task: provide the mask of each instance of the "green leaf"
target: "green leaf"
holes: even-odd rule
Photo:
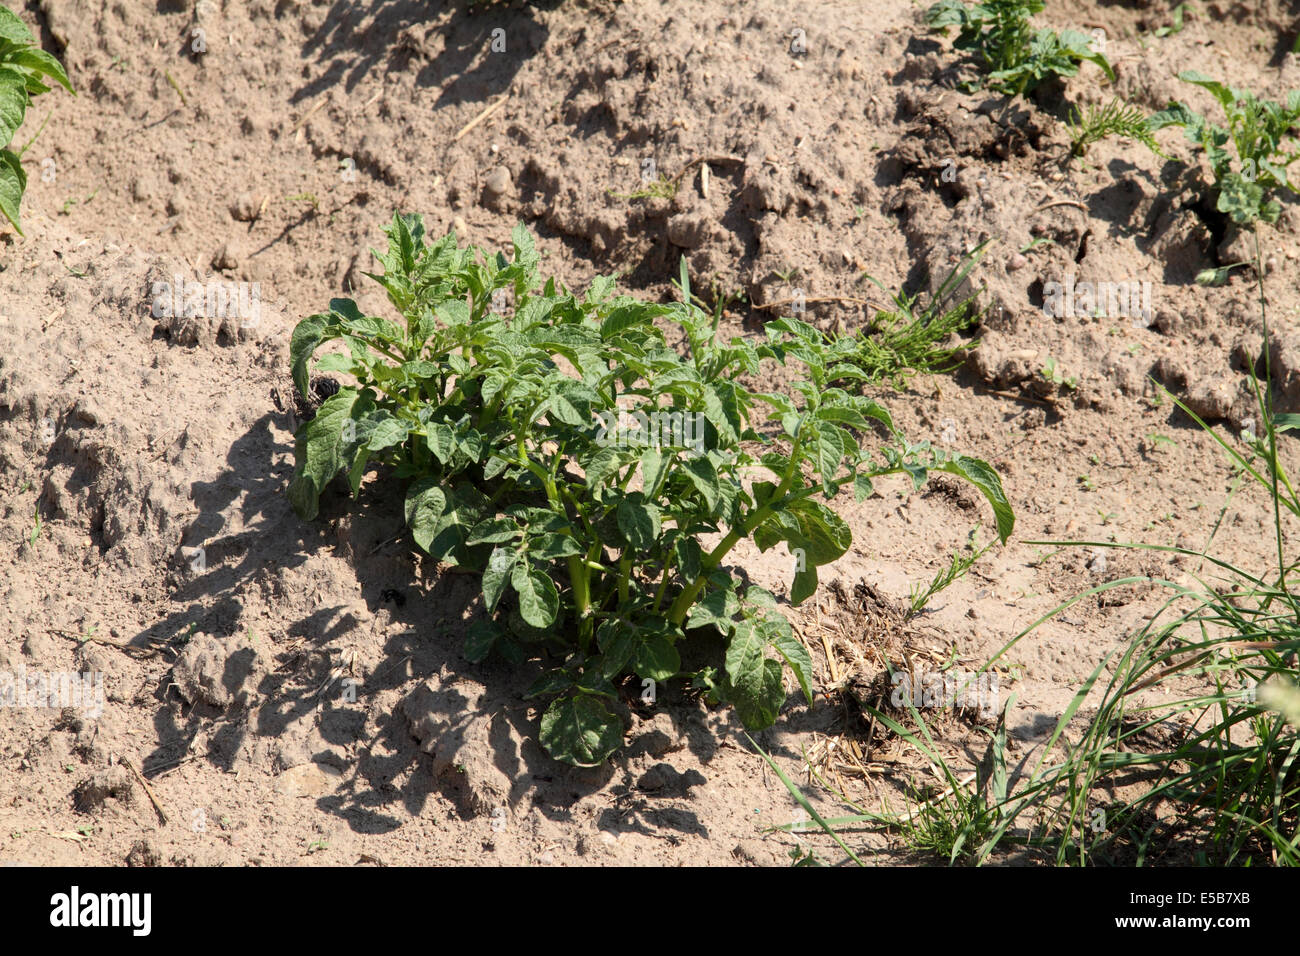
[[[663,479],[673,461],[672,457],[655,448],[646,448],[640,456],[640,467],[643,479],[643,485],[646,494],[656,495]]]
[[[515,568],[518,558],[515,549],[498,546],[492,551],[482,578],[482,586],[485,606],[489,614],[495,610]]]
[[[355,362],[350,356],[337,353],[328,353],[315,362],[314,369],[317,373],[330,372],[336,372],[351,373],[355,366]]]
[[[519,537],[521,530],[516,522],[508,518],[493,517],[479,523],[472,528],[465,542],[470,545],[490,543],[499,544]]]
[[[0,40],[17,45],[27,46],[36,44],[36,40],[24,23],[19,17],[7,8],[0,6]]]
[[[528,543],[528,554],[535,561],[548,561],[583,554],[583,548],[572,535],[553,532],[547,532],[542,534],[530,537]]]
[[[633,549],[644,550],[651,548],[657,540],[661,529],[661,519],[658,507],[644,501],[644,497],[638,492],[621,499],[616,510],[616,518],[619,529],[628,546]]]
[[[797,570],[791,585],[790,600],[792,605],[797,606],[816,592],[819,582],[816,565],[808,562],[802,570]]]
[[[660,635],[651,635],[644,638],[636,648],[632,664],[634,672],[641,678],[661,682],[669,680],[681,670],[680,657],[677,650],[667,638]]]
[[[523,699],[532,699],[539,696],[548,696],[565,692],[574,686],[574,680],[568,672],[561,669],[555,669],[546,671],[536,679],[522,695]]]
[[[808,566],[816,566],[831,563],[843,555],[853,543],[851,529],[841,517],[823,503],[805,498],[789,502],[784,511],[777,511],[753,532],[754,541],[762,552],[782,541],[786,541],[792,549],[803,549]]]
[[[396,418],[389,413],[383,412],[384,417],[378,418],[370,432],[366,444],[370,451],[381,451],[385,449],[404,442],[410,431],[410,423],[403,419]]]
[[[451,565],[472,564],[476,566],[487,554],[477,557],[471,553],[467,540],[470,532],[484,517],[489,505],[489,500],[469,482],[449,486],[445,511],[434,520],[432,528],[433,536],[427,548],[428,553],[438,560]]]
[[[813,705],[813,696],[811,690],[811,680],[813,669],[811,657],[807,649],[794,634],[787,622],[784,627],[774,623],[770,631],[771,644],[784,659],[795,675],[809,705]]]
[[[732,444],[739,440],[740,417],[736,406],[734,393],[730,388],[730,383],[710,382],[705,387],[703,391],[704,414],[726,444]]]
[[[705,627],[711,625],[724,635],[729,633],[733,626],[733,620],[740,608],[739,602],[733,592],[724,590],[715,590],[693,605],[687,615],[687,628]]]
[[[981,491],[992,507],[994,512],[999,540],[1004,544],[1012,533],[1015,522],[1014,513],[1003,489],[1000,477],[992,467],[982,460],[955,454],[950,458],[933,466],[933,470],[943,471],[964,478]]]
[[[18,156],[4,148],[0,153],[0,211],[18,233],[22,235],[20,220],[20,206],[26,183],[26,175]]]
[[[502,629],[493,620],[481,618],[470,625],[467,631],[463,651],[465,657],[472,663],[479,663],[486,659],[496,641],[502,634]]]
[[[453,462],[457,448],[457,443],[455,431],[451,426],[444,423],[432,423],[426,427],[425,443],[430,453],[437,459],[440,464],[449,465]]]
[[[768,643],[767,634],[752,621],[743,621],[735,627],[726,652],[725,665],[729,687],[727,696],[747,730],[763,729],[774,723],[785,698],[781,677],[781,664],[764,656],[764,650]]]
[[[1258,182],[1250,181],[1237,173],[1232,173],[1223,177],[1219,182],[1219,194],[1216,205],[1217,211],[1230,215],[1235,223],[1246,225],[1261,217],[1263,213],[1265,190]]]
[[[603,340],[610,340],[626,330],[633,328],[651,326],[653,316],[662,313],[662,309],[648,303],[633,302],[612,308],[600,325],[600,335]]]
[[[26,78],[23,73],[0,65],[0,143],[8,145],[18,129],[22,124],[29,101],[29,97],[26,87]]]
[[[589,491],[602,484],[624,464],[623,454],[617,448],[606,446],[600,448],[592,458],[587,461],[584,468],[586,486]]]
[[[698,542],[694,538],[678,536],[674,542],[674,546],[678,567],[683,577],[688,581],[694,581],[701,574],[703,554]]]
[[[845,434],[834,426],[824,423],[818,426],[814,447],[815,459],[817,471],[823,479],[829,481],[838,476],[841,462],[845,455]]]
[[[535,247],[534,240],[527,228],[522,222],[518,222],[513,229],[511,235],[514,252],[514,264],[527,276],[531,275],[540,262],[540,256]]]
[[[542,717],[539,736],[543,746],[553,758],[577,766],[594,766],[600,764],[622,743],[623,729],[621,721],[597,698],[584,694],[559,698],[552,702]]]
[[[295,326],[290,343],[290,356],[293,379],[300,395],[305,399],[310,397],[309,386],[308,362],[322,342],[328,337],[334,337],[335,333],[330,327],[332,319],[327,314],[316,314],[303,319]]]
[[[30,72],[34,77],[49,76],[70,93],[76,95],[59,61],[49,53],[37,47],[32,46],[23,49],[13,50],[4,56],[7,62]]]
[[[405,518],[416,544],[424,551],[429,552],[434,537],[438,532],[441,518],[447,509],[447,497],[434,477],[426,477],[414,483],[409,487],[405,501]]]
[[[297,431],[295,449],[296,467],[289,491],[291,501],[299,516],[305,520],[313,520],[317,513],[319,495],[344,465],[343,453],[345,442],[344,429],[345,423],[352,421],[352,414],[360,396],[354,389],[342,389],[323,403],[312,420],[303,424]]]
[[[1146,124],[1152,132],[1171,126],[1186,127],[1194,126],[1202,119],[1183,103],[1173,101],[1166,108],[1153,114],[1147,118]]]
[[[683,469],[687,477],[702,497],[707,508],[713,512],[717,511],[719,499],[719,481],[716,469],[711,461],[705,456],[687,459],[683,464]]]
[[[559,596],[554,583],[549,576],[524,562],[516,564],[511,575],[511,583],[519,597],[521,615],[527,623],[534,627],[545,628],[554,623],[559,611]]]
[[[1182,81],[1194,84],[1207,90],[1226,108],[1230,108],[1234,103],[1236,98],[1231,90],[1221,83],[1198,71],[1192,70],[1187,70],[1179,73],[1178,78]]]
[[[610,618],[602,622],[596,633],[597,643],[602,653],[601,672],[606,679],[613,680],[628,664],[637,648],[638,636],[636,627],[621,618]]]
[[[584,668],[582,672],[578,677],[575,685],[578,690],[584,693],[598,695],[614,700],[618,699],[618,691],[610,681],[604,676],[599,667],[590,666]]]

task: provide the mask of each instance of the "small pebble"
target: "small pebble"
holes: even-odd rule
[[[255,218],[258,210],[257,202],[251,193],[241,193],[230,206],[230,213],[235,220],[244,222],[251,221]]]
[[[512,178],[509,170],[503,166],[495,166],[487,175],[484,181],[484,189],[490,196],[499,197],[510,191],[513,185]]]

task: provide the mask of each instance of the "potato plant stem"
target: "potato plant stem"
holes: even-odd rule
[[[799,470],[799,455],[801,439],[796,437],[791,452],[789,465],[780,485],[767,503],[742,519],[738,527],[733,527],[723,539],[702,561],[701,573],[694,582],[686,586],[671,605],[668,616],[673,624],[680,626],[703,588],[709,572],[717,568],[726,555],[742,538],[747,536],[767,519],[774,509],[774,503],[782,501]]]

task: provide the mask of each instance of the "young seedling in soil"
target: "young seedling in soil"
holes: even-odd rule
[[[744,538],[764,552],[782,542],[797,558],[788,600],[795,606],[816,592],[819,567],[838,559],[852,544],[848,524],[825,503],[849,488],[864,501],[880,476],[906,474],[919,490],[931,470],[951,473],[972,482],[993,506],[999,539],[1005,541],[1015,523],[998,475],[986,462],[906,442],[883,407],[832,385],[840,371],[822,333],[795,318],[767,324],[767,342],[718,341],[718,318],[694,305],[683,259],[680,302],[658,304],[614,294],[614,278],[598,276],[583,296],[537,274],[540,256],[522,224],[513,233],[513,259],[458,246],[454,233],[427,246],[421,218],[398,215],[388,229],[389,246],[377,275],[402,321],[363,315],[351,299],[332,299],[329,311],[302,319],[290,340],[293,375],[300,393],[307,394],[313,355],[328,341],[341,340],[348,352],[322,355],[314,371],[345,373],[356,382],[339,388],[298,431],[291,501],[303,519],[315,518],[321,494],[341,470],[355,495],[372,463],[387,466],[386,479],[405,484],[405,517],[416,545],[437,560],[481,573],[484,615],[468,631],[464,655],[476,663],[494,652],[515,665],[542,658],[546,669],[526,695],[551,700],[541,718],[540,741],[553,757],[578,765],[597,765],[622,744],[623,724],[608,703],[649,683],[685,677],[712,702],[730,702],[749,729],[771,726],[785,700],[783,663],[811,702],[812,661],[769,591],[742,584],[725,560]],[[752,392],[738,380],[759,372],[763,361],[801,362],[806,377],[787,394]],[[727,642],[720,660],[684,674],[680,647],[714,630]],[[669,347],[662,325],[677,325],[685,335],[685,355]],[[502,290],[514,299],[509,318],[492,310]],[[884,437],[879,453],[862,448]]]
[[[1068,125],[1072,141],[1072,156],[1084,157],[1092,144],[1113,135],[1125,139],[1141,143],[1163,158],[1168,158],[1160,150],[1153,136],[1148,122],[1139,109],[1127,104],[1118,97],[1114,97],[1104,106],[1089,105],[1084,113],[1073,107]]]
[[[941,0],[926,12],[926,25],[945,34],[950,26],[959,29],[954,48],[978,53],[988,71],[987,86],[1009,97],[1027,94],[1050,78],[1076,76],[1083,61],[1092,62],[1101,68],[1113,83],[1115,75],[1105,56],[1092,48],[1093,38],[1078,31],[1068,30],[1060,34],[1047,28],[1032,29],[1029,17],[1045,9],[1042,0],[992,0],[968,5],[959,0]],[[976,82],[964,85],[969,89],[979,88]]]
[[[839,370],[833,381],[837,384],[853,383],[855,388],[886,383],[896,390],[902,390],[911,376],[917,373],[943,374],[957,368],[965,352],[976,347],[978,340],[947,347],[943,345],[950,337],[975,325],[983,314],[975,306],[976,292],[959,302],[951,305],[952,296],[980,260],[987,246],[986,241],[967,254],[940,284],[925,307],[918,308],[919,294],[891,293],[875,277],[862,276],[890,295],[894,309],[878,311],[871,329],[858,329],[853,335],[826,334],[828,361]]]
[[[51,90],[41,79],[47,76],[72,94],[72,87],[62,67],[55,58],[41,49],[24,23],[7,8],[0,6],[0,144],[7,146],[22,123],[32,97]],[[0,147],[0,211],[18,233],[22,234],[19,211],[26,184],[26,174],[21,163],[21,154]]]
[[[1180,33],[1185,27],[1185,15],[1194,5],[1184,2],[1179,4],[1172,10],[1172,21],[1170,25],[1160,27],[1153,31],[1154,35],[1159,38]],[[1198,12],[1198,16],[1204,15]]]
[[[614,198],[627,201],[656,198],[671,199],[675,198],[680,184],[678,180],[670,179],[662,174],[656,179],[649,182],[642,188],[629,193],[620,193],[610,190],[608,194]]]
[[[1073,390],[1077,389],[1077,376],[1066,377],[1059,370],[1055,359],[1049,356],[1046,361],[1045,365],[1040,371],[1041,377],[1047,382],[1055,386]]]
[[[1284,149],[1282,143],[1300,118],[1300,91],[1292,91],[1285,104],[1258,99],[1250,91],[1222,84],[1196,71],[1183,71],[1178,78],[1206,89],[1221,103],[1227,123],[1226,128],[1210,122],[1177,100],[1148,119],[1148,126],[1154,131],[1170,126],[1182,127],[1188,140],[1206,153],[1212,169],[1217,210],[1241,225],[1248,225],[1260,219],[1275,223],[1282,207],[1271,195],[1278,188],[1296,189],[1288,180],[1287,167],[1300,156],[1300,152]],[[1233,156],[1226,147],[1230,139],[1236,154],[1237,168],[1233,168]]]
[[[1215,268],[1210,268],[1199,271],[1195,278],[1196,283],[1203,286],[1220,286],[1226,283],[1232,270],[1253,265],[1251,262],[1242,261],[1229,264]]]
[[[970,532],[966,548],[968,553],[964,554],[957,552],[952,555],[948,566],[940,570],[924,589],[918,584],[912,586],[909,601],[909,608],[904,619],[910,620],[922,612],[934,596],[965,575],[969,570],[992,546],[992,540],[978,550],[974,548],[978,526]]]

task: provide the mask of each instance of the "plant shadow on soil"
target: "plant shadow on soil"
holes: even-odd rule
[[[528,56],[543,49],[549,29],[537,20],[535,7],[557,7],[559,0],[516,7],[492,3],[476,8],[468,3],[431,3],[426,0],[383,0],[363,5],[339,1],[332,6],[323,23],[303,45],[302,56],[331,62],[324,74],[304,85],[292,96],[292,103],[311,98],[340,83],[350,93],[373,68],[387,69],[400,60],[425,60],[415,79],[420,87],[440,87],[437,107],[483,101],[507,91]],[[493,41],[501,42],[513,55],[493,55]],[[443,51],[434,56],[425,45],[441,38]],[[364,28],[358,22],[369,18]]]
[[[609,788],[598,826],[613,831],[709,833],[697,815],[679,804],[707,779],[695,768],[677,772],[670,752],[689,750],[691,763],[705,766],[721,744],[719,726],[734,720],[725,710],[712,715],[678,686],[664,687],[653,713],[638,706],[639,682],[629,681],[615,709],[633,729],[623,749],[601,768],[575,768],[553,761],[537,743],[537,718],[522,695],[540,671],[535,661],[517,669],[497,659],[471,666],[461,656],[462,637],[480,593],[475,576],[419,566],[392,485],[383,474],[363,488],[357,502],[335,486],[322,498],[322,513],[314,522],[303,522],[290,510],[286,490],[292,469],[270,426],[290,427],[287,414],[267,411],[229,449],[226,469],[212,481],[194,483],[192,495],[199,510],[183,545],[202,543],[208,567],[192,578],[183,574],[184,558],[177,562],[171,613],[133,638],[137,647],[183,646],[189,629],[237,641],[245,601],[267,600],[282,618],[257,637],[273,641],[250,708],[183,702],[167,671],[156,690],[156,746],[144,763],[146,775],[170,768],[194,752],[225,772],[251,762],[266,773],[316,762],[345,777],[337,788],[317,798],[317,807],[341,817],[357,832],[388,832],[402,825],[405,816],[387,808],[399,801],[406,815],[418,816],[436,791],[452,801],[464,817],[490,812],[484,794],[515,808],[526,800],[547,817],[569,821],[576,801]],[[368,621],[353,607],[310,607],[313,599],[279,575],[340,550],[358,581]],[[220,683],[237,696],[253,666],[254,649],[237,649],[226,658]],[[341,681],[348,669],[324,649],[344,642],[357,648],[357,703],[347,702]],[[827,708],[797,709],[784,720],[823,725]],[[411,701],[419,699],[417,718],[434,731],[417,741]],[[224,534],[231,505],[239,507],[241,526]],[[305,613],[285,625],[294,599]],[[437,752],[451,740],[453,756]]]

